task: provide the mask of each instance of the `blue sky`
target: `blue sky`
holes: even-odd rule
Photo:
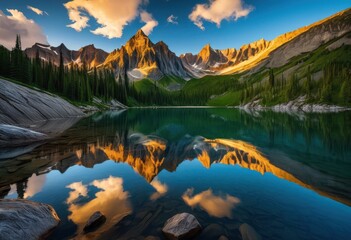
[[[221,49],[234,47],[238,48],[242,45],[263,38],[270,40],[281,34],[315,22],[347,8],[351,7],[351,0],[296,0],[292,1],[278,0],[215,0],[224,2],[231,1],[238,2],[240,10],[236,5],[236,11],[225,20],[224,16],[228,11],[228,7],[223,9],[224,12],[214,13],[209,10],[209,20],[200,8],[196,15],[203,30],[188,17],[195,9],[198,4],[207,4],[201,6],[208,10],[211,4],[210,0],[130,0],[126,1],[118,0],[95,0],[95,5],[90,8],[91,15],[88,8],[82,10],[82,0],[0,0],[0,15],[11,15],[6,9],[15,9],[23,13],[26,18],[34,21],[38,25],[50,44],[56,46],[63,42],[69,49],[77,49],[88,44],[92,44],[109,52],[125,43],[139,29],[148,21],[152,29],[148,36],[154,42],[162,40],[169,45],[170,49],[177,54],[188,52],[197,53],[205,44],[210,43],[213,48]],[[113,2],[123,4],[134,1],[136,5],[135,11],[127,16],[130,20],[125,21],[113,36],[96,35],[91,32],[101,27],[97,21],[102,21],[107,24],[119,21],[118,16],[123,15],[126,10],[121,10],[118,4],[114,9],[102,3]],[[78,9],[81,15],[89,18],[88,26],[82,28],[80,32],[68,26],[73,23],[69,18],[68,9],[63,5],[68,2],[72,2],[73,10]],[[0,18],[0,44],[4,41],[5,31],[1,29],[6,24],[1,24],[4,19]],[[26,6],[32,6],[48,13],[39,15]],[[167,18],[171,15],[176,16],[178,24],[167,22]],[[110,29],[115,29],[115,24],[108,29],[101,30],[110,33]],[[101,11],[100,19],[96,17]],[[111,11],[108,13],[104,14],[104,11]],[[143,16],[144,23],[140,17]]]

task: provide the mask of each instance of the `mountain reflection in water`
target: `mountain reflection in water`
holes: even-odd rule
[[[175,189],[161,177],[166,173],[174,173],[186,163],[199,161],[204,170],[210,170],[216,166],[232,165],[255,171],[263,175],[272,175],[311,190],[347,205],[351,205],[351,131],[349,127],[351,123],[351,113],[346,113],[317,115],[319,114],[295,115],[267,112],[253,113],[230,109],[132,109],[122,112],[108,112],[94,115],[82,120],[58,137],[38,147],[26,154],[10,159],[0,160],[0,196],[12,196],[16,191],[19,198],[32,198],[41,192],[49,191],[42,187],[49,184],[46,175],[57,170],[64,175],[79,166],[94,168],[112,160],[116,166],[120,163],[128,164],[137,173],[145,179],[149,187],[147,200],[151,202],[163,201],[176,208],[171,197]],[[134,199],[130,189],[125,186],[128,182],[124,178],[113,176],[96,177],[93,175],[84,180],[67,181],[64,186],[67,191],[65,202],[68,213],[67,218],[78,227],[74,231],[79,238],[83,238],[82,230],[87,219],[96,211],[102,211],[107,217],[107,221],[98,231],[84,236],[87,240],[95,238],[101,233],[106,232],[120,220],[122,225],[131,221],[127,216],[134,216],[136,206],[141,202]],[[241,204],[245,204],[240,194],[219,191],[211,186],[200,187],[196,184],[191,184],[179,192],[177,200],[192,209],[200,209],[215,218],[237,218],[233,213]],[[139,225],[127,232],[119,233],[125,236],[132,236],[146,228]],[[223,184],[237,184],[234,182],[227,182]],[[136,219],[143,214],[137,213]],[[154,213],[162,211],[157,208]],[[155,217],[148,217],[149,221]]]

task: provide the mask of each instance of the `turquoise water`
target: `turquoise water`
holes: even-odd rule
[[[180,212],[189,212],[196,216],[203,228],[212,227],[211,234],[202,234],[199,239],[217,239],[221,235],[225,235],[230,239],[241,239],[239,226],[247,222],[265,239],[348,239],[351,234],[351,113],[325,114],[294,114],[263,112],[246,112],[235,109],[131,109],[121,112],[108,112],[96,114],[81,120],[59,136],[14,159],[0,160],[1,177],[0,186],[7,190],[1,194],[6,198],[24,198],[53,205],[62,222],[49,239],[65,239],[74,237],[85,239],[137,239],[149,236],[162,237],[161,228],[167,219]],[[89,216],[96,211],[100,211],[108,217],[106,223],[95,232],[83,235],[82,229]]]

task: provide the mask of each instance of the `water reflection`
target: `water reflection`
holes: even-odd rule
[[[232,211],[235,206],[240,203],[240,200],[237,198],[228,194],[224,196],[218,196],[214,194],[211,189],[209,189],[198,194],[194,195],[194,188],[189,188],[181,197],[188,206],[193,207],[199,206],[207,212],[211,216],[220,218],[225,217],[232,218]]]
[[[109,159],[119,162],[127,163],[150,183],[163,169],[172,172],[185,160],[198,159],[204,167],[209,168],[215,163],[237,165],[262,173],[270,172],[276,176],[296,183],[347,204],[351,205],[351,188],[350,179],[351,139],[347,140],[351,135],[347,135],[349,128],[342,129],[333,125],[335,121],[331,121],[330,126],[325,124],[325,119],[330,120],[332,115],[307,115],[302,117],[290,116],[286,114],[261,113],[254,115],[236,110],[218,109],[161,109],[157,110],[131,110],[120,113],[110,112],[94,115],[81,121],[74,127],[68,130],[60,137],[44,145],[37,148],[30,153],[11,159],[0,161],[0,185],[7,191],[6,185],[18,184],[19,197],[25,197],[21,191],[26,189],[26,179],[34,173],[39,175],[55,169],[63,173],[72,166],[81,165],[90,168]],[[346,124],[351,121],[349,113],[336,114],[337,121]],[[165,193],[157,191],[160,195]],[[156,194],[153,198],[158,198]]]
[[[150,185],[157,191],[150,196],[150,200],[156,200],[163,196],[167,193],[168,189],[168,186],[165,184],[163,184],[156,178],[151,181],[150,184]]]
[[[129,193],[123,189],[123,180],[124,179],[110,176],[108,179],[96,180],[87,185],[83,185],[82,182],[76,182],[66,186],[71,190],[67,199],[68,209],[71,213],[67,218],[71,220],[78,226],[77,234],[78,232],[79,239],[92,239],[108,229],[113,225],[119,222],[124,217],[132,212],[132,208],[128,198],[129,198]],[[106,222],[95,232],[84,235],[82,231],[87,221],[95,211],[99,211],[106,216]],[[83,203],[79,201],[80,197],[88,197],[88,186],[93,186],[99,190],[93,199]]]

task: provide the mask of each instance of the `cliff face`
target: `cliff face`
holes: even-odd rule
[[[1,79],[0,80],[0,123],[5,124],[29,124],[35,122],[51,119],[66,118],[70,117],[83,116],[84,114],[80,109],[72,105],[58,96],[33,90],[23,86]]]

